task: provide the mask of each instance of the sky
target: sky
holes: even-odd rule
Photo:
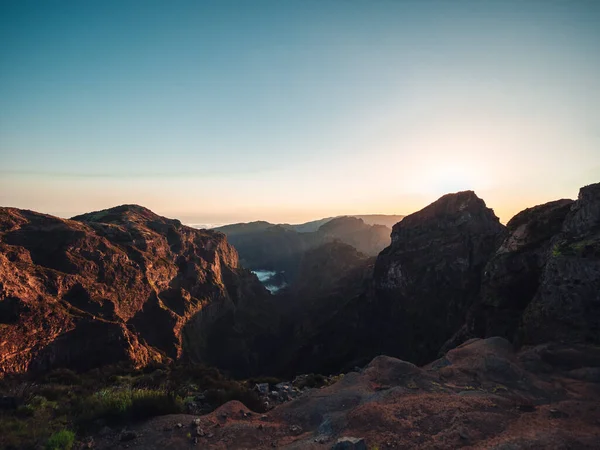
[[[507,0],[445,1],[355,0],[191,1],[117,0],[0,0],[0,205],[24,208],[66,217],[127,203],[141,204],[162,215],[193,223],[217,224],[256,220],[296,223],[340,214],[405,214],[417,211],[445,193],[472,189],[506,222],[521,209],[559,198],[576,198],[580,186],[600,181],[600,1]]]

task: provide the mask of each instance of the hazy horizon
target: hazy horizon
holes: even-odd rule
[[[482,1],[204,1],[22,1],[0,3],[0,204],[67,217],[132,202],[187,223],[220,224],[261,220],[283,223],[300,223],[331,216],[359,214],[410,214],[449,192],[471,189],[505,222],[522,209],[560,198],[576,198],[580,186],[600,181],[600,2]]]

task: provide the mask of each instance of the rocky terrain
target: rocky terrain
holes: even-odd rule
[[[239,267],[237,253],[220,232],[196,230],[182,225],[178,221],[163,218],[140,206],[127,205],[66,220],[29,211],[6,208],[0,209],[0,309],[1,315],[0,374],[30,371],[45,371],[59,366],[84,370],[121,361],[129,362],[135,367],[181,359],[198,360],[243,372],[253,370],[260,361],[248,346],[259,348],[260,337],[276,328],[269,314],[269,294],[249,271]]]
[[[365,368],[347,374],[331,386],[307,391],[303,395],[264,414],[257,414],[238,402],[230,402],[210,414],[202,416],[184,415],[163,416],[121,431],[108,430],[93,439],[95,448],[161,449],[166,448],[264,449],[273,448],[300,449],[358,449],[362,448],[433,449],[471,448],[476,449],[595,449],[600,441],[600,385],[580,375],[597,371],[600,366],[600,350],[596,348],[552,346],[540,346],[515,354],[510,343],[502,338],[491,338],[484,340],[472,340],[449,352],[442,358],[420,368],[410,363],[386,356],[375,357]]]
[[[254,255],[283,255],[281,261],[293,261],[294,278],[276,297],[269,294],[251,272],[240,267],[236,252],[220,232],[192,229],[137,206],[123,206],[65,220],[28,211],[0,209],[0,372],[37,374],[61,366],[83,371],[125,361],[138,370],[135,375],[101,376],[107,387],[95,393],[68,383],[59,390],[74,403],[80,389],[100,412],[91,428],[79,428],[78,441],[93,448],[490,448],[499,449],[568,448],[596,448],[600,438],[600,183],[582,188],[577,200],[559,200],[524,210],[503,226],[485,202],[470,191],[448,194],[393,226],[390,244],[375,257],[346,242],[353,239],[375,245],[366,237],[376,229],[355,218],[339,218],[321,225],[317,233],[301,233],[281,227],[250,226],[241,234]],[[123,395],[129,399],[125,411],[148,411],[148,404],[164,416],[101,428],[104,419]],[[232,382],[204,367],[193,366],[198,362],[217,367],[235,376],[272,375],[281,377]],[[22,394],[19,412],[43,401],[45,391],[37,389],[31,399]],[[57,416],[62,409],[45,406],[44,412],[69,424],[71,415]],[[312,383],[301,388],[284,381],[301,374]],[[7,415],[15,427],[22,412]],[[5,401],[14,410],[19,396]],[[259,393],[247,391],[256,382]],[[221,403],[218,410],[202,415]]]
[[[508,234],[485,268],[481,295],[470,311],[466,322],[446,347],[450,347],[471,337],[504,336],[519,345],[544,343],[550,341],[600,344],[600,183],[582,188],[577,201],[561,200],[530,208],[518,214],[507,224]]]

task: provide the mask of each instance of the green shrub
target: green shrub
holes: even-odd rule
[[[73,447],[75,436],[73,432],[68,430],[61,430],[61,431],[54,433],[48,440],[46,444],[46,450],[71,450]]]
[[[130,392],[132,401],[131,408],[130,417],[135,420],[145,418],[161,415],[181,413],[184,407],[182,398],[174,395],[174,394],[159,390],[147,390],[137,389]]]
[[[77,407],[81,421],[86,422],[93,421],[100,418],[112,423],[118,423],[131,420],[135,420],[162,415],[179,413],[183,412],[183,400],[174,394],[161,390],[137,389],[105,389],[85,398]]]

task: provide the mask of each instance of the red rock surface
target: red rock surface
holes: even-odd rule
[[[137,205],[126,205],[108,210],[82,215],[69,220],[12,208],[0,208],[0,374],[66,366],[82,370],[120,361],[131,362],[134,366],[186,357],[227,365],[230,357],[235,367],[245,371],[253,362],[243,353],[247,329],[271,326],[268,317],[260,317],[260,325],[253,321],[263,310],[269,294],[249,271],[239,268],[237,253],[221,233],[187,227],[176,220],[165,219]],[[214,342],[214,326],[218,321],[220,325],[218,332],[227,342]],[[252,310],[240,325],[235,319],[248,308]],[[226,333],[233,329],[233,323],[237,326],[235,337]]]
[[[314,390],[263,415],[250,412],[240,402],[229,402],[209,415],[198,417],[187,415],[163,416],[133,427],[138,437],[126,443],[120,442],[118,432],[95,437],[96,447],[102,448],[159,449],[166,448],[262,449],[273,448],[304,449],[329,449],[342,436],[364,438],[368,448],[435,449],[469,448],[474,449],[596,449],[600,440],[600,385],[574,378],[571,373],[549,363],[558,361],[568,353],[572,365],[579,366],[580,371],[594,373],[600,362],[588,357],[599,352],[598,348],[574,349],[555,347],[534,348],[516,355],[507,341],[498,337],[484,340],[474,339],[451,351],[443,358],[422,368],[400,360],[384,356],[377,357],[360,372],[351,372],[330,387]]]

